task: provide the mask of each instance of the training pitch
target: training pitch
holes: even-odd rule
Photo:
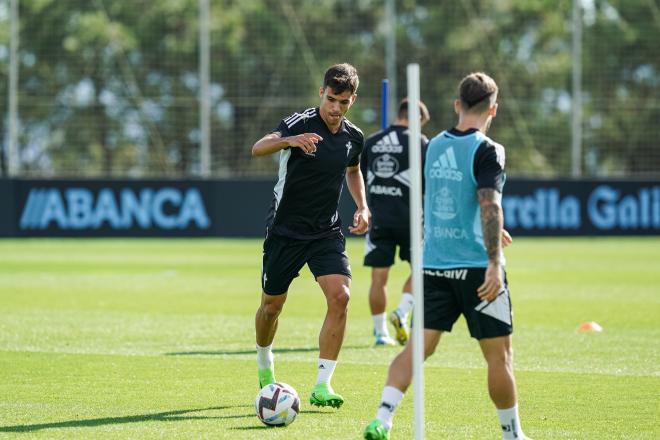
[[[274,345],[277,379],[293,386],[301,396],[301,414],[288,428],[266,428],[254,415],[254,398],[258,390],[254,346],[254,314],[260,298],[261,240],[100,239],[36,240],[0,240],[0,438],[106,438],[357,439],[375,413],[389,363],[400,347],[374,348],[367,298],[370,274],[362,265],[362,239],[347,240],[354,275],[347,333],[332,386],[347,399],[341,410],[312,408],[307,401],[316,376],[317,336],[325,311],[324,297],[306,267],[292,285]],[[659,439],[660,430],[660,237],[622,238],[533,239],[516,237],[506,252],[514,313],[514,347],[522,425],[533,439]],[[485,369],[477,344],[470,339],[462,319],[451,334],[444,335],[437,352],[426,364],[426,434],[429,439],[500,439],[496,414],[487,396]],[[397,411],[392,439],[412,438],[413,401],[411,392]],[[397,304],[407,268],[399,263],[389,279],[389,310]],[[597,321],[603,328],[602,333],[581,333],[576,330],[580,322]]]

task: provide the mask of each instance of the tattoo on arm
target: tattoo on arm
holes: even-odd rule
[[[477,191],[481,210],[481,219],[484,242],[489,260],[493,262],[500,262],[501,250],[501,237],[503,225],[503,216],[500,199],[500,195],[495,189],[489,188],[482,188]]]

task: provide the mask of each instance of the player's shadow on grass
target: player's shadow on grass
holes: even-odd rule
[[[267,426],[262,424],[260,425],[254,425],[246,426],[232,427],[229,429],[238,430],[259,430],[276,429],[282,427],[275,427]],[[333,414],[335,411],[329,411],[307,410],[302,410],[300,414]]]
[[[252,405],[238,405],[234,406],[223,406],[193,409],[189,409],[170,411],[151,414],[144,414],[131,416],[109,417],[93,419],[72,420],[57,422],[37,424],[31,424],[8,426],[0,426],[0,432],[29,432],[47,429],[93,427],[105,425],[147,422],[157,421],[164,422],[191,420],[222,419],[249,418],[255,417],[253,413],[243,415],[209,416],[189,415],[192,413],[215,410],[222,410],[231,408],[252,407]]]
[[[257,353],[254,348],[250,350],[225,351],[221,350],[217,351],[201,351],[179,352],[173,352],[165,353],[166,356],[183,356],[206,355],[249,355]],[[292,348],[280,348],[272,349],[273,353],[286,353],[309,352],[317,352],[319,347],[294,347]],[[363,346],[358,346],[354,345],[352,346],[343,346],[341,350],[360,349],[366,348]]]

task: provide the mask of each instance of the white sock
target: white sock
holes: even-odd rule
[[[403,392],[396,388],[391,386],[385,386],[382,393],[380,406],[375,417],[389,430],[392,426],[392,421],[396,408],[404,396]]]
[[[405,318],[413,307],[414,302],[412,294],[408,292],[404,292],[401,297],[397,310],[397,312],[401,318]]]
[[[383,336],[390,335],[387,328],[386,313],[383,313],[372,316],[374,327],[375,334]]]
[[[503,440],[517,440],[524,439],[524,435],[521,426],[519,416],[518,407],[516,404],[514,407],[507,409],[497,409],[498,416],[502,427],[502,436]]]
[[[337,361],[335,360],[331,360],[319,358],[318,365],[317,384],[326,383],[330,382],[333,374],[336,367]]]
[[[274,358],[272,351],[272,344],[266,347],[262,347],[257,344],[256,346],[257,354],[257,362],[260,369],[270,368],[272,366]]]

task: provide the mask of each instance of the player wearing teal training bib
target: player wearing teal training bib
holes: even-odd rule
[[[504,148],[490,139],[486,135],[474,128],[463,131],[454,128],[441,133],[432,140],[428,149],[424,172],[426,187],[426,195],[424,202],[425,221],[424,226],[425,244],[423,258],[425,268],[439,269],[463,267],[485,268],[488,263],[488,257],[485,250],[477,191],[484,188],[492,188],[500,195],[505,181],[504,166]],[[502,266],[504,261],[501,255]]]
[[[498,88],[493,79],[483,73],[473,73],[464,78],[459,87],[459,98],[453,103],[460,120],[456,127],[441,133],[431,140],[427,152],[424,169],[425,186],[424,203],[424,345],[425,359],[434,352],[442,334],[450,331],[460,315],[465,316],[471,336],[478,340],[488,367],[488,392],[497,410],[503,440],[528,440],[521,428],[517,402],[517,392],[513,370],[511,336],[512,330],[511,304],[504,269],[502,242],[506,245],[510,238],[503,230],[503,218],[501,202],[505,176],[504,169],[505,161],[504,148],[485,135],[497,111]],[[412,343],[392,361],[376,418],[365,429],[364,438],[371,440],[389,439],[394,412],[412,380]]]

